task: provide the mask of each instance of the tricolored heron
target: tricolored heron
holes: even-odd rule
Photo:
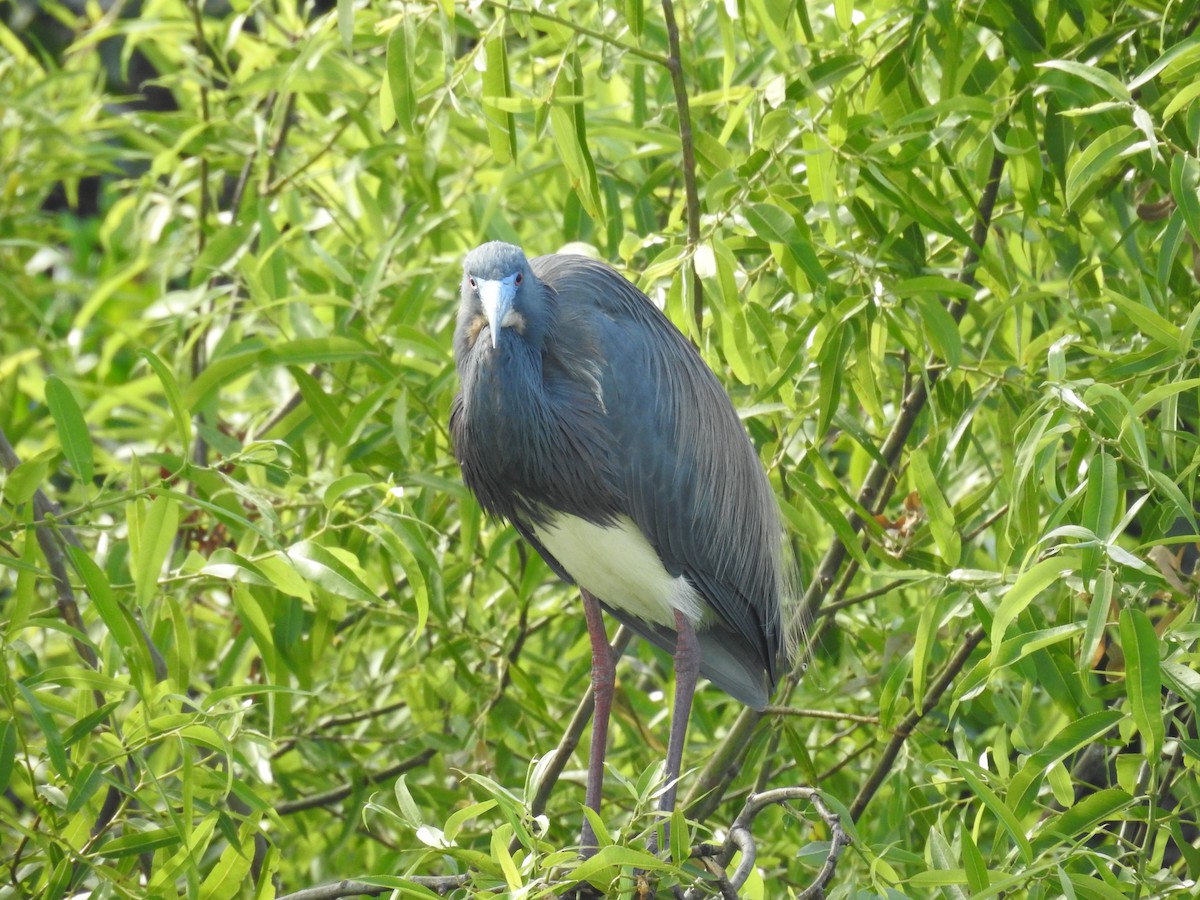
[[[599,809],[615,664],[601,617],[602,609],[675,657],[676,689],[660,809],[672,812],[690,708],[698,675],[703,674],[735,698],[757,709],[764,708],[785,664],[783,608],[789,575],[778,508],[763,467],[725,391],[692,345],[640,290],[607,265],[582,256],[558,254],[528,260],[519,246],[493,241],[466,256],[454,346],[461,387],[449,420],[455,451],[465,481],[487,513],[508,519],[560,577],[579,586],[593,653],[594,719],[585,803]],[[582,839],[584,853],[595,849],[595,837],[585,817]]]

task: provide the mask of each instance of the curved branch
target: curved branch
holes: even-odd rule
[[[826,857],[812,884],[799,894],[798,898],[823,898],[827,886],[833,877],[843,849],[851,843],[838,814],[829,808],[817,790],[803,787],[788,787],[752,794],[747,799],[741,811],[731,826],[727,840],[719,848],[707,843],[693,847],[692,856],[704,859],[706,865],[716,876],[716,885],[723,896],[737,896],[736,891],[746,882],[755,865],[757,848],[752,831],[754,821],[760,812],[770,806],[796,800],[808,801],[829,830],[830,844]],[[724,871],[739,850],[742,857],[733,875],[726,878]],[[686,900],[700,900],[702,885],[695,885],[684,894]],[[731,895],[726,894],[726,885],[731,886],[733,891]]]

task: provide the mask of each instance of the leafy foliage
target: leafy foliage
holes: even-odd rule
[[[314,8],[269,0],[222,5],[146,0],[136,18],[100,5],[13,7],[0,31],[0,300],[0,649],[0,891],[5,895],[268,897],[353,877],[404,894],[548,896],[580,883],[632,897],[635,868],[657,875],[663,891],[698,876],[681,837],[670,861],[644,853],[665,736],[666,658],[636,643],[621,668],[599,855],[581,864],[572,847],[581,820],[582,772],[570,767],[541,809],[548,759],[588,682],[589,653],[576,598],[504,526],[486,521],[457,478],[445,427],[456,382],[449,350],[462,252],[484,239],[511,239],[535,253],[579,245],[621,267],[692,337],[728,386],[769,469],[802,559],[815,639],[808,667],[761,722],[712,689],[697,703],[687,752],[692,840],[721,838],[750,792],[799,783],[818,787],[852,835],[828,896],[1128,897],[1191,891],[1200,875],[1195,557],[1200,303],[1200,45],[1197,3],[786,3],[770,0],[679,5],[682,77],[692,129],[682,129],[666,18],[651,4],[401,2]],[[813,882],[831,834],[809,810],[773,807],[756,819],[757,865],[743,897],[786,897]],[[688,179],[694,175],[700,218],[688,218]]]

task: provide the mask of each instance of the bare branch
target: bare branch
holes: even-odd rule
[[[786,716],[792,716],[854,722],[862,724],[871,724],[878,725],[880,721],[878,716],[861,715],[841,712],[799,708],[784,706],[769,706],[764,711],[767,715]]]
[[[59,536],[55,534],[48,521],[59,513],[58,506],[39,488],[33,494],[35,534],[53,578],[57,600],[57,609],[64,622],[81,635],[85,635],[86,631],[75,595],[68,578],[67,564]],[[10,472],[20,464],[21,460],[4,432],[0,428],[0,465]],[[91,669],[98,669],[98,659],[94,649],[81,637],[74,637],[73,641],[76,651]],[[96,693],[97,706],[104,706],[103,694]]]

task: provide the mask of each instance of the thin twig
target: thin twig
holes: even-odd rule
[[[408,700],[401,700],[381,707],[352,713],[330,716],[318,722],[308,734],[298,735],[283,740],[271,755],[272,760],[277,759],[289,752],[297,746],[302,739],[317,739],[322,732],[380,717],[403,708],[408,705]]]
[[[810,709],[782,706],[769,706],[764,711],[767,715],[786,716],[792,716],[854,722],[864,724],[878,725],[880,721],[878,716],[872,716],[815,709]]]
[[[672,0],[661,0],[668,39],[669,55],[664,62],[670,73],[676,102],[683,160],[683,170],[686,204],[688,264],[691,271],[694,298],[693,313],[696,329],[699,334],[703,324],[703,295],[702,282],[695,264],[695,253],[700,243],[700,208],[696,178],[696,164],[688,93],[684,82],[679,37]]]
[[[286,815],[333,804],[341,801],[363,787],[373,785],[390,779],[425,764],[437,753],[436,748],[427,748],[416,755],[378,772],[368,774],[360,780],[350,782],[328,791],[280,804],[275,811],[280,815]]]
[[[497,10],[510,14],[525,15],[561,26],[632,55],[665,66],[669,65],[666,57],[614,37],[609,34],[581,25],[576,20],[563,18],[546,12],[532,9],[514,7],[495,0],[487,0],[487,5]]]
[[[931,685],[920,708],[912,711],[896,728],[891,739],[867,781],[863,784],[849,809],[853,821],[857,821],[875,794],[890,774],[895,761],[904,744],[920,722],[937,704],[968,660],[972,652],[983,639],[986,633],[983,628],[977,628],[967,634],[962,645],[946,664]]]

